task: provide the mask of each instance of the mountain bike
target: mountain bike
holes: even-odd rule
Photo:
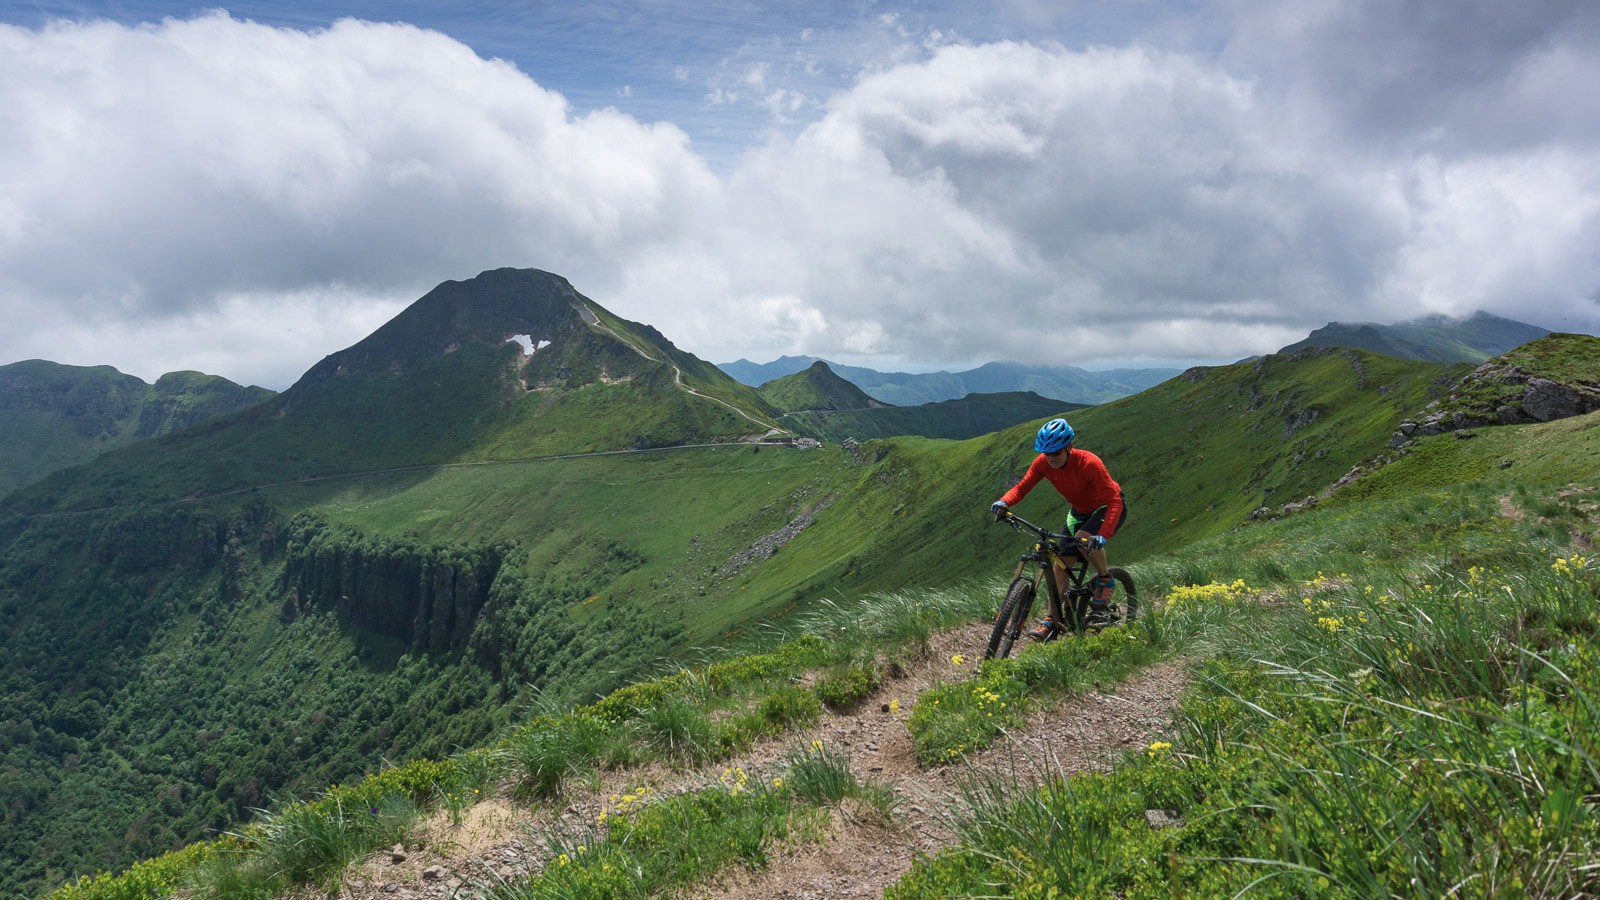
[[[1108,572],[1119,584],[1121,602],[1112,602],[1107,609],[1112,621],[1103,625],[1088,625],[1087,621],[1093,586],[1087,582],[1093,569],[1088,559],[1090,541],[1074,538],[1075,522],[1070,517],[1063,533],[1051,532],[1008,511],[1000,514],[996,521],[1006,522],[1019,532],[1032,532],[1037,538],[1030,551],[1021,556],[1016,575],[1010,584],[996,618],[984,658],[1006,658],[1026,625],[1040,581],[1044,582],[1049,597],[1056,598],[1064,619],[1044,640],[1052,640],[1063,634],[1133,622],[1139,613],[1137,590],[1131,575],[1121,567],[1111,566]],[[1058,585],[1056,562],[1068,574],[1068,585]],[[1032,574],[1027,571],[1031,565],[1037,569]]]

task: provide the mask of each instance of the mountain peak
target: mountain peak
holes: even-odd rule
[[[402,374],[469,343],[497,346],[520,337],[524,347],[553,343],[562,335],[586,327],[595,316],[581,296],[564,277],[540,270],[504,268],[484,271],[470,280],[443,282],[360,342],[324,358],[304,375],[291,391],[302,391],[337,374]]]
[[[803,371],[779,378],[762,385],[758,390],[769,403],[785,412],[824,410],[844,410],[874,408],[886,405],[871,397],[854,384],[839,375],[824,361],[819,360]]]

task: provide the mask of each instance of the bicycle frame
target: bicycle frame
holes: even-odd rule
[[[1024,572],[1031,563],[1039,569],[1029,580],[1035,597],[1040,579],[1046,583],[1050,615],[1053,621],[1065,623],[1073,631],[1080,630],[1081,606],[1093,591],[1084,585],[1090,565],[1086,555],[1087,544],[1071,535],[1049,531],[1011,513],[1004,520],[1019,531],[1025,528],[1037,534],[1039,538],[1030,551],[1021,556],[1013,581],[1024,577]],[[1070,586],[1064,590],[1057,577],[1057,567],[1069,577]]]
[[[1043,638],[1048,641],[1064,633],[1071,633],[1133,621],[1138,615],[1137,589],[1130,575],[1121,567],[1109,566],[1107,572],[1121,587],[1125,604],[1120,611],[1114,602],[1104,606],[1094,624],[1090,626],[1091,600],[1096,588],[1085,584],[1092,566],[1089,557],[1091,543],[1069,534],[1055,533],[1004,510],[996,519],[1020,531],[1030,531],[1037,537],[1030,551],[1023,555],[997,615],[985,655],[985,659],[1008,656],[1019,637],[1036,598],[1039,581],[1045,582],[1051,620],[1058,627]],[[1031,564],[1039,571],[1030,576],[1024,573]],[[1058,569],[1067,576],[1064,585],[1058,575]]]

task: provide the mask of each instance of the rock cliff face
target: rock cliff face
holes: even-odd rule
[[[136,377],[124,374],[109,366],[87,367],[64,366],[42,360],[31,360],[0,367],[0,410],[28,411],[59,417],[84,439],[116,437],[122,427],[122,423],[137,411],[149,386]]]
[[[305,516],[290,524],[284,572],[285,587],[291,592],[284,614],[292,618],[313,607],[333,609],[346,624],[402,641],[408,649],[432,652],[464,650],[505,558],[505,547],[450,548],[368,538]]]
[[[176,430],[256,405],[273,396],[273,392],[263,388],[242,386],[225,379],[196,372],[173,372],[161,376],[151,388],[139,411],[137,423],[133,430],[133,438],[141,440],[166,434]]]

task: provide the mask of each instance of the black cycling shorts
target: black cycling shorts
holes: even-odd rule
[[[1077,523],[1076,530],[1085,531],[1091,534],[1101,534],[1103,529],[1107,524],[1104,519],[1108,508],[1103,506],[1090,513],[1081,513],[1076,510],[1073,511],[1073,518]],[[1122,508],[1117,519],[1111,522],[1108,537],[1112,535],[1125,524],[1128,514],[1128,505],[1124,494],[1118,493],[1122,503]]]

